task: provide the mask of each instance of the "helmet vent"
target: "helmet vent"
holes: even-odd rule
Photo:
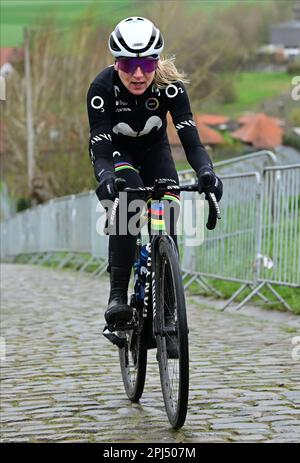
[[[159,38],[157,43],[154,48],[157,49],[162,47],[163,45],[163,41],[162,36],[163,35],[159,34]]]
[[[114,37],[110,37],[110,45],[111,49],[115,51],[120,52],[121,50],[117,45],[113,38]]]

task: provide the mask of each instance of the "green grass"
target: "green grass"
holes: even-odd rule
[[[0,7],[0,24],[1,28],[0,39],[0,43],[1,47],[7,47],[20,46],[23,42],[23,26],[35,26],[41,22],[39,21],[53,15],[57,20],[59,25],[63,27],[67,27],[90,9],[93,18],[107,24],[112,25],[127,16],[143,14],[145,4],[153,3],[153,8],[159,11],[162,5],[160,1],[156,0],[141,1],[137,2],[133,0],[1,0]],[[192,15],[194,10],[202,10],[206,15],[211,15],[216,11],[224,10],[238,3],[241,4],[241,0],[184,0],[185,7]],[[257,0],[243,0],[242,4],[253,6],[257,5]],[[169,0],[165,2],[166,9],[170,8],[175,1]],[[265,0],[262,4],[267,5],[271,1]]]
[[[289,305],[294,313],[300,315],[300,288],[293,288],[285,286],[274,286],[275,289],[280,295]],[[240,283],[235,283],[235,282],[212,279],[207,279],[208,283],[222,294],[222,298],[229,299],[241,285]],[[268,288],[262,288],[261,293],[269,299],[272,303],[264,303],[259,296],[255,296],[249,303],[259,304],[266,309],[274,309],[280,311],[285,311],[287,310],[280,301],[278,301]],[[211,293],[206,292],[202,289],[196,283],[192,283],[188,290],[193,294],[200,294],[206,296],[211,296]],[[240,302],[250,293],[250,289],[246,288],[236,299],[235,302]]]
[[[179,171],[183,170],[192,169],[190,165],[187,161],[176,161],[175,164],[176,170]]]
[[[291,81],[293,76],[285,72],[272,73],[256,72],[241,72],[235,77],[235,81],[237,97],[237,101],[233,103],[227,104],[208,103],[202,106],[201,110],[224,115],[234,118],[240,115],[245,111],[257,111],[266,100],[271,100],[292,89]]]
[[[98,19],[107,24],[112,24],[126,16],[134,13],[133,0],[101,0],[95,1],[85,0],[6,0],[2,0],[0,4],[1,24],[0,45],[4,47],[20,46],[23,42],[23,30],[24,26],[32,26],[36,27],[41,21],[51,17],[56,19],[59,27],[67,27],[79,19],[87,12],[91,10],[93,19]]]

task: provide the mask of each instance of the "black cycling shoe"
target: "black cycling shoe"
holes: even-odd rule
[[[105,319],[108,326],[119,325],[123,325],[131,321],[133,314],[133,308],[127,304],[127,295],[128,285],[130,277],[131,269],[116,267],[110,267],[110,278],[111,286],[109,299],[108,306],[105,313]]]
[[[112,300],[105,313],[105,319],[108,325],[115,325],[113,324],[122,325],[131,321],[133,314],[133,309],[132,307],[128,305],[123,303],[123,304],[117,302],[119,301],[116,300]]]

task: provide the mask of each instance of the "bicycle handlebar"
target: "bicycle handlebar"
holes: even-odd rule
[[[140,187],[136,188],[126,187],[122,179],[116,179],[116,185],[119,191],[124,191],[130,193],[153,193],[157,196],[163,196],[166,191],[175,191],[180,192],[184,191],[191,192],[198,192],[198,184],[184,186],[170,185],[166,185],[164,181],[164,186],[157,181],[153,187]],[[205,197],[209,204],[209,213],[207,223],[206,225],[207,229],[212,230],[216,227],[217,220],[221,219],[220,209],[214,193],[211,193],[209,190],[204,191]],[[114,202],[110,219],[110,225],[113,225],[116,212],[119,202],[119,198],[116,198]]]

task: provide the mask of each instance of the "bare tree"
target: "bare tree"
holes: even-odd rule
[[[95,28],[93,21],[86,17],[84,21],[78,22],[69,30],[59,30],[53,21],[48,21],[41,28],[29,30],[32,84],[32,105],[35,145],[35,171],[32,188],[28,191],[27,182],[25,74],[16,72],[9,77],[6,108],[3,118],[5,122],[9,153],[5,158],[5,177],[12,193],[19,196],[31,196],[35,202],[42,202],[50,197],[78,192],[92,187],[92,172],[88,154],[88,123],[85,103],[88,86],[100,70],[111,62],[107,49],[107,40],[108,32],[103,28]]]

